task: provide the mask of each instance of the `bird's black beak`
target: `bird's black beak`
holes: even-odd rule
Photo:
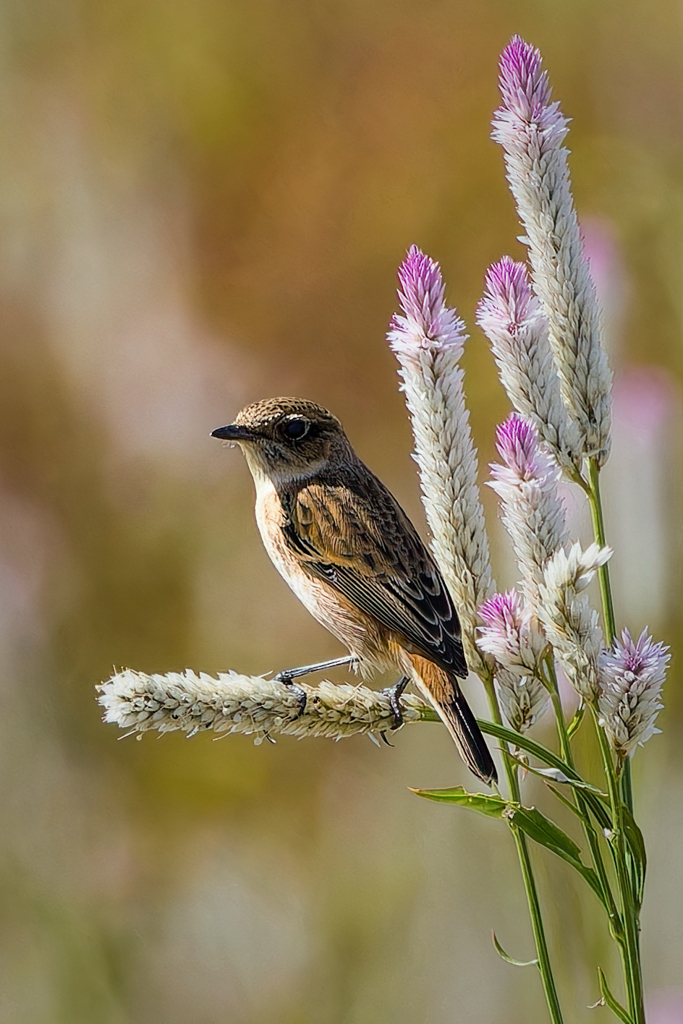
[[[245,427],[235,424],[227,424],[229,425],[217,428],[211,432],[211,436],[224,440],[235,441],[244,441],[253,440],[253,434]]]

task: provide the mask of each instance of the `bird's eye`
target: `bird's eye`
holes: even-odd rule
[[[300,440],[307,434],[310,427],[309,421],[302,418],[294,418],[287,421],[283,428],[283,433],[288,439],[295,440]]]

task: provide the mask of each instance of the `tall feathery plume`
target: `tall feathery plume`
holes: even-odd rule
[[[478,623],[477,608],[493,591],[488,542],[477,482],[477,463],[463,391],[463,371],[459,364],[467,336],[456,312],[445,305],[444,285],[438,264],[413,246],[399,271],[399,299],[404,315],[394,315],[388,340],[399,361],[402,386],[411,417],[426,514],[433,536],[433,551],[454,600],[462,625],[464,647],[469,666],[480,674],[489,673],[491,667],[475,645],[475,630]]]
[[[661,643],[655,643],[645,629],[636,642],[631,637],[629,631],[624,629],[621,641],[615,640],[612,650],[603,652],[599,660],[600,695],[598,701],[600,720],[616,753],[622,758],[632,756],[637,745],[646,742],[656,731],[654,722],[661,707],[660,695],[670,657],[667,647]]]
[[[560,378],[563,399],[579,425],[585,455],[595,457],[599,466],[605,463],[610,449],[611,374],[600,338],[600,319],[595,289],[584,253],[571,193],[566,149],[561,145],[569,129],[557,102],[550,102],[551,91],[539,51],[516,36],[501,55],[499,83],[504,105],[494,115],[492,136],[504,148],[507,175],[521,221],[526,232],[535,289],[548,321],[550,342]]]
[[[505,593],[495,594],[479,608],[479,613],[485,625],[479,628],[478,646],[496,659],[495,687],[506,718],[512,727],[521,732],[526,731],[544,711],[549,701],[549,693],[541,679],[541,665],[549,646],[527,603],[521,601],[518,591],[512,590]]]
[[[529,284],[525,265],[504,257],[500,262],[491,266],[486,275],[486,290],[477,310],[477,322],[489,339],[502,383],[515,409],[534,422],[542,438],[551,449],[559,465],[571,479],[582,476],[583,448],[577,423],[571,417],[561,397],[560,384],[548,337],[548,322]]]
[[[558,467],[550,455],[541,445],[537,429],[532,422],[513,412],[497,430],[497,448],[505,465],[492,464],[491,469],[493,480],[489,484],[501,498],[503,522],[511,538],[521,572],[524,592],[534,614],[538,615],[539,589],[545,564],[567,541],[564,508],[557,492]]]
[[[99,704],[104,708],[104,720],[132,733],[181,731],[190,736],[202,731],[212,731],[220,735],[238,734],[254,735],[257,743],[275,734],[339,739],[358,734],[381,734],[395,728],[395,717],[388,694],[359,685],[322,683],[316,688],[303,685],[307,698],[305,710],[301,715],[299,700],[289,687],[277,680],[241,675],[233,672],[223,673],[214,678],[204,673],[186,672],[150,675],[125,669],[100,686]],[[420,721],[426,709],[421,698],[403,694],[399,700],[404,722]]]
[[[539,588],[540,598],[538,613],[546,636],[561,661],[567,677],[583,699],[592,703],[599,694],[598,662],[604,647],[603,636],[597,613],[590,605],[585,590],[600,566],[606,563],[612,553],[610,548],[592,544],[584,552],[577,541],[569,551],[559,550],[544,567],[544,579]]]

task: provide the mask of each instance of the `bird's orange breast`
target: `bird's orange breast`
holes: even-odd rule
[[[278,571],[314,618],[342,642],[352,654],[361,659],[365,667],[385,669],[395,664],[395,657],[388,647],[385,632],[376,621],[370,618],[325,581],[307,571],[305,563],[292,552],[283,529],[287,518],[277,491],[273,484],[265,481],[257,488],[256,519],[265,548]]]

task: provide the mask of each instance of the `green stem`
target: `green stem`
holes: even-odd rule
[[[614,898],[602,855],[597,834],[591,824],[586,800],[583,795],[575,790],[573,794],[576,805],[581,813],[584,834],[591,851],[592,858],[607,902],[610,930],[615,939],[621,943],[623,939],[623,925]],[[553,660],[550,655],[545,662],[547,684],[555,714],[560,748],[563,758],[571,768],[575,770],[575,763],[567,731],[561,699]]]
[[[592,519],[595,539],[602,546],[606,546],[606,535],[599,483],[599,468],[595,459],[590,459],[589,464],[589,486],[588,497]],[[598,573],[602,605],[608,646],[612,645],[616,637],[616,624],[609,569],[609,565],[605,564],[599,568]],[[629,810],[633,813],[633,803],[630,762],[627,762],[621,777],[621,795]]]
[[[622,955],[630,1015],[635,1024],[645,1024],[642,980],[636,903],[629,876],[622,800],[612,754],[607,736],[599,724],[597,709],[591,703],[591,709],[607,779],[614,831],[610,841],[615,851],[614,860],[621,903],[623,926],[623,941],[620,945]]]
[[[595,538],[598,544],[603,547],[607,544],[599,483],[599,468],[595,459],[590,459],[589,464],[589,471],[590,489],[588,496],[592,519]],[[616,626],[612,593],[608,563],[598,568],[598,573],[605,625],[608,644],[611,645],[616,636]]]
[[[512,827],[512,832],[518,855],[529,911],[541,979],[552,1024],[563,1024],[563,1018],[555,983],[544,928],[539,899],[526,837],[519,829]],[[506,755],[509,746],[504,742],[503,760],[511,798],[516,803],[521,803],[517,768]],[[502,717],[491,677],[483,680],[489,701],[492,717],[498,726],[502,726]]]

